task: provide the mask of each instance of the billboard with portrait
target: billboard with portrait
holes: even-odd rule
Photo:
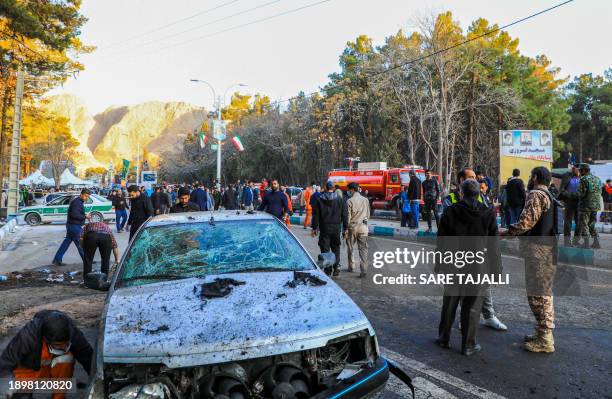
[[[553,142],[552,131],[548,130],[499,130],[500,164],[500,183],[503,184],[511,174],[513,169],[520,169],[522,176],[528,176],[531,170],[537,166],[544,166],[551,168],[553,160]]]

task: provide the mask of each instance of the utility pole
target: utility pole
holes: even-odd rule
[[[217,140],[217,189],[220,190],[221,188],[221,160],[222,158],[221,153],[222,141],[219,137]],[[219,95],[218,101],[218,105],[217,109],[218,113],[218,120],[219,128],[222,129],[221,98]]]
[[[17,72],[17,82],[14,109],[13,133],[10,159],[9,178],[8,206],[7,213],[7,217],[16,216],[18,212],[19,200],[19,188],[20,166],[20,148],[22,124],[22,105],[24,86],[24,75],[23,68],[20,66]]]

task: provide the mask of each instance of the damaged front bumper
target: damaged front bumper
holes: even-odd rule
[[[312,399],[346,399],[369,398],[381,391],[384,387],[389,377],[389,368],[387,360],[380,356],[377,361],[370,365],[365,367],[355,375],[346,379],[342,380],[335,386],[312,397]]]

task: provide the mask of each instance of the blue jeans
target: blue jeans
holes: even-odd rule
[[[53,262],[61,263],[64,255],[68,249],[71,243],[74,243],[78,251],[81,258],[84,258],[84,253],[82,248],[80,244],[80,236],[82,229],[82,225],[66,224],[66,229],[67,231],[66,236],[54,257]]]
[[[118,232],[124,228],[128,218],[128,215],[127,210],[117,210],[115,211],[116,219],[116,226]]]
[[[518,220],[522,211],[522,208],[514,208],[510,207],[506,209],[508,210],[507,217],[507,224],[509,225],[518,222]]]
[[[420,201],[418,200],[411,200],[410,203],[410,208],[412,216],[410,220],[410,226],[408,227],[414,228],[418,228],[419,226],[419,215]]]

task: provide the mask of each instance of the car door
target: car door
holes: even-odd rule
[[[44,208],[42,217],[44,222],[65,222],[67,218],[67,212],[68,206],[73,196],[68,195],[64,195],[57,198],[48,203]]]

